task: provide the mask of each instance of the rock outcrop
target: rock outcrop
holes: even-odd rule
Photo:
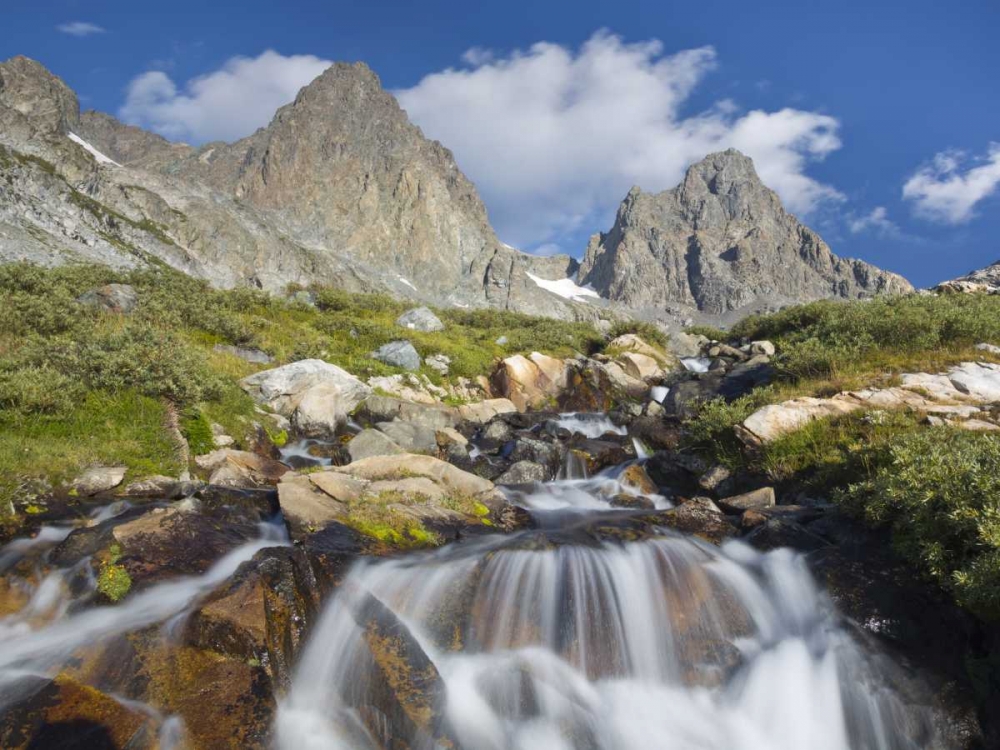
[[[941,293],[982,293],[995,294],[1000,293],[1000,260],[986,267],[973,271],[961,277],[943,282],[934,287],[934,291]]]
[[[579,271],[579,283],[591,286],[603,296],[634,309],[662,310],[673,305],[720,315],[830,297],[850,299],[912,290],[906,279],[857,260],[842,259],[834,255],[820,237],[784,210],[777,195],[761,182],[750,159],[734,150],[713,154],[689,168],[682,185],[655,195],[633,188],[620,207],[612,230],[592,237]]]

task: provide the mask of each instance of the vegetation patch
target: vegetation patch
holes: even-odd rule
[[[113,543],[109,549],[108,559],[102,563],[97,579],[97,590],[109,600],[116,603],[125,597],[131,589],[132,581],[130,576],[125,567],[119,564],[121,556],[121,549],[119,545]]]

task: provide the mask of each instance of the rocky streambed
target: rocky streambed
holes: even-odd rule
[[[96,471],[74,494],[50,499],[27,533],[0,548],[0,746],[7,748],[670,748],[727,749],[968,748],[986,746],[961,664],[973,625],[892,558],[882,537],[863,530],[823,501],[779,497],[772,488],[708,465],[678,448],[675,415],[697,388],[739,389],[765,375],[768,353],[750,348],[688,363],[693,375],[635,357],[631,376],[623,363],[550,362],[537,356],[503,364],[494,384],[504,397],[455,408],[358,390],[355,404],[347,386],[306,394],[324,380],[280,380],[257,378],[261,396],[287,421],[293,438],[281,448],[263,439],[255,452],[224,448],[195,460],[204,480],[151,479],[122,487]]]

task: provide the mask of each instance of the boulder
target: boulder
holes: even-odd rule
[[[696,358],[701,356],[703,350],[710,342],[708,338],[699,334],[691,334],[683,332],[677,332],[671,334],[668,340],[668,350],[677,357],[682,358]]]
[[[375,428],[390,438],[403,452],[432,454],[436,452],[438,446],[437,441],[436,428],[410,422],[398,421],[378,423]]]
[[[660,367],[667,371],[675,371],[681,368],[678,358],[672,354],[649,344],[636,334],[629,333],[617,337],[609,342],[607,346],[608,349],[637,354],[653,359]]]
[[[5,686],[5,702],[0,711],[0,746],[7,750],[40,750],[60,748],[64,750],[154,750],[157,746],[157,726],[150,714],[89,686],[80,683],[65,675],[52,679],[33,676],[20,677]]]
[[[318,359],[309,359],[257,373],[241,380],[241,386],[259,403],[296,423],[301,420],[296,412],[307,393],[314,387],[322,383],[324,387],[309,395],[301,422],[311,428],[343,423],[351,411],[363,400],[371,394],[370,387],[343,369]]]
[[[120,466],[116,467],[93,467],[86,470],[72,482],[72,488],[78,495],[91,496],[114,489],[122,483],[127,472],[127,467]]]
[[[491,377],[491,382],[495,391],[511,401],[519,411],[526,411],[530,409],[540,409],[555,402],[561,390],[565,385],[565,370],[555,366],[552,358],[537,356],[548,371],[548,375],[535,360],[518,354],[501,361]]]
[[[730,513],[740,513],[750,510],[757,511],[775,506],[775,493],[773,487],[765,487],[742,494],[721,499],[717,501],[719,506]]]
[[[309,437],[322,437],[334,434],[340,425],[345,423],[347,413],[341,400],[341,391],[339,386],[329,381],[324,381],[311,386],[302,392],[291,420],[294,427],[303,435]]]
[[[657,379],[663,376],[663,372],[657,360],[647,355],[635,352],[626,352],[618,357],[616,361],[629,376],[636,379],[645,381]]]
[[[409,310],[399,316],[395,322],[397,326],[414,330],[425,332],[433,332],[445,330],[445,326],[441,320],[427,307],[418,307]]]
[[[471,497],[493,490],[493,483],[480,477],[461,470],[442,460],[429,456],[410,454],[369,457],[335,470],[355,477],[372,481],[418,476],[429,478],[457,495]]]
[[[479,424],[484,424],[501,414],[517,412],[518,408],[512,401],[506,398],[496,398],[460,406],[457,411],[462,420]]]
[[[421,358],[411,342],[403,339],[385,344],[371,354],[373,358],[390,366],[412,371],[420,370]]]
[[[130,285],[114,283],[93,289],[80,296],[77,301],[82,305],[99,309],[106,312],[121,314],[128,314],[134,311],[138,303],[138,295],[135,289]]]
[[[451,362],[450,358],[443,354],[438,353],[427,357],[424,359],[424,363],[429,367],[443,376],[448,375]]]
[[[279,500],[283,515],[293,529],[320,529],[331,521],[343,518],[347,513],[347,508],[344,502],[337,499],[321,489],[320,484],[314,481],[315,475],[288,474],[278,485]],[[326,485],[332,489],[336,486],[332,482]],[[317,471],[316,475],[325,474]]]
[[[353,415],[361,424],[370,425],[398,420],[434,428],[455,427],[460,421],[459,412],[455,409],[441,405],[416,403],[388,396],[368,396]]]
[[[510,485],[529,484],[535,482],[544,482],[548,477],[548,472],[545,466],[531,461],[522,460],[516,462],[501,475],[496,480],[496,484],[503,485]]]
[[[759,355],[770,357],[776,356],[776,347],[772,342],[765,340],[755,341],[750,343],[750,354],[754,356]]]
[[[717,545],[736,535],[737,529],[727,521],[721,511],[709,498],[695,497],[683,502],[675,508],[658,514],[658,517],[663,524],[682,532],[692,534]]]
[[[366,428],[356,435],[346,446],[353,462],[371,457],[404,453],[403,449],[393,441],[390,437],[380,430],[370,428]]]
[[[250,452],[224,448],[195,458],[195,464],[201,469],[210,473],[209,484],[233,487],[254,487],[273,484],[279,480],[282,475],[288,471],[288,467],[277,461]]]

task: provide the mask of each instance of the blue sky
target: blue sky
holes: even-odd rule
[[[84,106],[109,111],[182,140],[196,142],[248,133],[330,60],[366,61],[427,133],[444,141],[479,187],[502,240],[527,250],[581,253],[591,232],[609,228],[620,199],[633,183],[654,191],[675,185],[687,164],[710,150],[734,144],[752,155],[766,181],[842,255],[859,257],[900,272],[921,286],[1000,260],[1000,3],[994,2],[745,2],[479,2],[214,2],[128,3],[106,0],[83,2],[8,0],[0,33],[0,58],[23,53],[44,63],[79,92]]]

